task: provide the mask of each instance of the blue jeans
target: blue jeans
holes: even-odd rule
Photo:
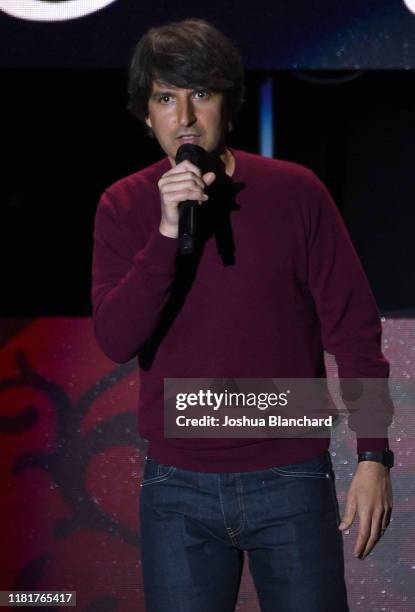
[[[151,459],[146,460],[141,488],[140,505],[142,569],[147,612],[234,612],[243,565],[243,551],[247,551],[250,568],[262,612],[348,612],[344,575],[343,542],[338,527],[340,520],[330,454],[326,452],[314,458],[300,463],[256,471],[236,473],[201,473],[161,464]]]

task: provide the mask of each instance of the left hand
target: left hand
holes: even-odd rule
[[[345,512],[339,527],[341,531],[348,529],[353,522],[357,511],[359,518],[359,527],[353,555],[363,560],[373,548],[388,526],[391,516],[393,501],[389,469],[380,463],[372,461],[359,462],[348,492]]]

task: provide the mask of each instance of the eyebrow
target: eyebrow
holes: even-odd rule
[[[150,97],[153,99],[164,95],[174,95],[174,90],[155,90],[157,91],[153,91]]]
[[[167,95],[172,96],[170,95],[175,95],[175,92],[180,88],[175,88],[174,86],[170,89],[157,89],[151,93],[150,97],[151,99],[155,99],[162,96]],[[191,89],[189,88],[191,92],[196,91],[200,89],[204,89],[208,90],[210,88],[201,86],[199,87],[195,87]]]

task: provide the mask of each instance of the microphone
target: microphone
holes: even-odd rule
[[[179,203],[179,248],[180,254],[190,254],[194,251],[196,232],[196,221],[198,202],[189,200]],[[185,143],[178,148],[175,159],[176,165],[185,160],[189,161],[200,168],[202,166],[205,153],[204,149],[196,144]]]

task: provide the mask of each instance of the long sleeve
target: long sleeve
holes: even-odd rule
[[[141,228],[126,227],[131,221],[126,217],[122,218],[112,196],[106,191],[99,201],[95,219],[92,277],[92,295],[94,328],[97,341],[104,353],[115,362],[123,363],[135,356],[154,330],[169,296],[175,275],[175,264],[179,241],[163,236],[156,227],[136,251],[129,237],[136,229],[138,236]]]
[[[343,398],[350,413],[349,426],[356,432],[358,451],[383,449],[388,446],[387,427],[392,421],[393,405],[388,393],[387,382],[390,367],[381,350],[381,324],[376,304],[363,269],[341,217],[325,186],[313,175],[317,187],[318,201],[308,214],[308,244],[309,286],[313,296],[321,325],[322,340],[325,350],[335,356],[342,384]],[[384,379],[376,384],[365,384],[365,400],[357,403],[349,401],[357,387],[343,379]],[[372,424],[373,438],[367,435],[368,423]]]

